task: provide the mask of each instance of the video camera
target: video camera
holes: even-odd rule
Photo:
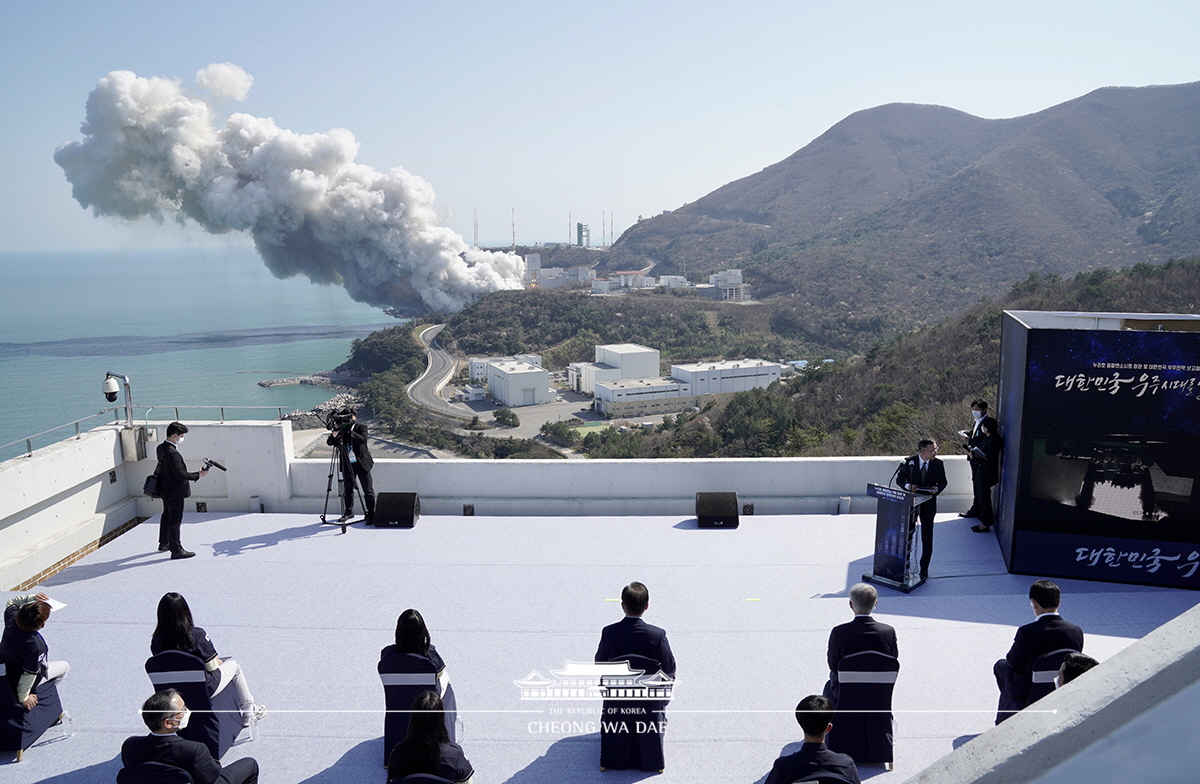
[[[354,408],[346,408],[339,411],[334,411],[331,416],[327,424],[328,428],[338,434],[348,434],[351,430],[355,422],[356,414]]]

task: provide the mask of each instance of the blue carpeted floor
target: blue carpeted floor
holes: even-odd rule
[[[515,682],[535,670],[548,678],[568,661],[591,661],[603,625],[620,620],[620,587],[634,579],[647,583],[652,597],[646,620],[666,628],[680,668],[666,742],[667,770],[659,782],[754,782],[763,780],[776,756],[796,750],[801,735],[791,713],[799,698],[822,689],[829,628],[850,619],[846,589],[870,569],[874,522],[868,515],[744,517],[738,530],[697,530],[694,518],[540,518],[424,517],[413,530],[322,527],[313,516],[186,514],[182,541],[199,556],[176,562],[157,552],[157,518],[140,526],[48,581],[41,590],[69,605],[52,616],[44,632],[54,658],[67,659],[72,669],[60,692],[77,730],[72,739],[33,748],[19,765],[0,757],[0,778],[11,784],[114,781],[122,739],[145,731],[135,711],[152,690],[143,668],[160,595],[180,591],[222,655],[240,661],[257,699],[270,707],[258,740],[235,747],[225,758],[257,757],[264,782],[382,783],[382,693],[375,667],[380,649],[391,641],[397,614],[411,606],[422,611],[456,690],[462,724],[460,742],[476,770],[476,783],[560,784],[639,781],[650,774],[599,771],[594,703],[522,701]],[[967,522],[946,515],[937,525],[931,581],[909,596],[882,588],[878,616],[898,629],[902,670],[895,691],[896,771],[865,765],[861,777],[897,784],[993,724],[996,694],[990,666],[1008,649],[1015,627],[1032,619],[1026,592],[1032,578],[1006,574],[994,537],[970,533]],[[1199,601],[1194,592],[1062,580],[1063,615],[1085,627],[1088,653],[1103,660]]]

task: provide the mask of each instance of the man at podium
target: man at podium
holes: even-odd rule
[[[922,552],[920,560],[920,576],[923,580],[928,577],[928,570],[933,548],[933,527],[936,510],[936,496],[946,488],[947,482],[944,465],[937,456],[938,448],[936,442],[931,439],[923,439],[918,442],[918,453],[905,459],[898,470],[897,480],[900,487],[910,492],[933,496],[918,507],[921,532]]]

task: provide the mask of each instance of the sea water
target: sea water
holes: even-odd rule
[[[0,446],[87,416],[114,405],[125,406],[123,388],[116,404],[106,402],[100,390],[107,370],[129,376],[135,406],[153,406],[150,421],[175,418],[174,406],[203,406],[207,409],[180,409],[181,420],[217,420],[220,406],[257,406],[258,411],[226,411],[226,418],[276,419],[279,410],[308,409],[335,394],[328,388],[304,385],[263,388],[256,382],[332,369],[347,359],[353,339],[399,323],[376,308],[352,301],[341,287],[312,284],[304,278],[275,279],[251,247],[0,254]],[[74,435],[73,428],[35,439],[34,448]],[[25,442],[0,451],[0,460],[18,456]],[[84,430],[114,419],[110,413],[81,424]],[[139,409],[136,417],[143,422],[147,413]]]

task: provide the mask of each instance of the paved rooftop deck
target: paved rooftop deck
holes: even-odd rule
[[[256,756],[265,782],[382,782],[382,692],[375,668],[380,648],[391,642],[397,614],[409,606],[421,610],[454,682],[463,726],[459,740],[476,771],[475,783],[639,782],[650,774],[599,771],[594,703],[522,701],[515,683],[534,670],[546,676],[569,661],[591,661],[602,626],[620,619],[619,589],[631,580],[644,581],[652,593],[646,620],[666,628],[680,668],[666,743],[667,769],[657,782],[761,782],[776,756],[796,750],[800,736],[791,711],[800,697],[819,692],[827,676],[824,653],[830,627],[850,619],[846,590],[869,569],[873,547],[873,515],[744,517],[738,530],[697,530],[694,519],[660,517],[580,518],[425,517],[411,530],[321,527],[314,516],[186,514],[182,541],[199,556],[176,562],[157,552],[156,518],[126,534],[48,581],[41,590],[69,605],[51,618],[44,632],[52,654],[73,666],[60,692],[76,726],[74,738],[32,749],[20,765],[0,756],[0,777],[11,784],[114,781],[122,739],[145,731],[135,711],[151,690],[143,669],[159,596],[171,589],[184,594],[221,655],[239,660],[259,701],[270,707],[257,740],[233,748],[225,759]],[[901,670],[895,693],[896,771],[864,765],[862,778],[898,784],[993,724],[996,694],[990,666],[1009,647],[1015,626],[1032,619],[1026,595],[1031,578],[1006,574],[995,539],[970,532],[965,521],[943,514],[938,520],[931,581],[909,596],[882,588],[878,616],[898,630]],[[1087,652],[1101,661],[1200,601],[1196,592],[1062,580],[1064,616],[1085,627]]]

